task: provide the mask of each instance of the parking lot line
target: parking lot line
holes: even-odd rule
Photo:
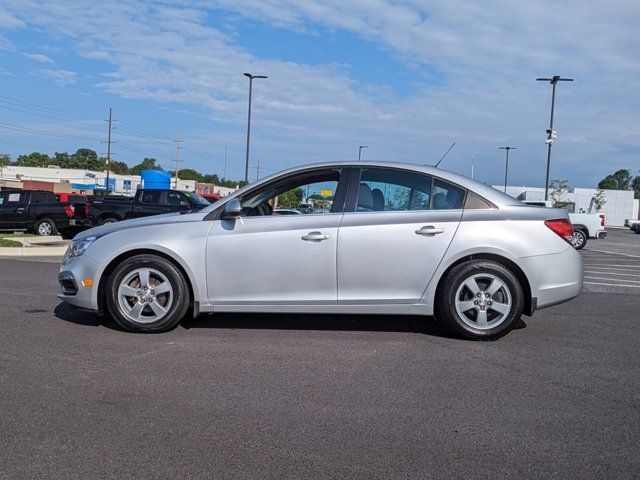
[[[610,283],[592,282],[583,282],[583,284],[595,285],[612,286],[617,286],[631,288],[640,288],[640,285],[619,284]]]
[[[605,272],[597,270],[587,269],[585,269],[585,272],[589,272],[593,274],[606,275],[615,275],[622,276],[639,277],[640,279],[640,275],[638,274],[619,273],[614,271],[615,272]]]
[[[587,250],[591,252],[596,252],[608,254],[628,257],[640,259],[640,255],[626,254],[624,253],[614,252],[602,250],[590,249],[592,248],[586,249],[585,247],[585,250]]]

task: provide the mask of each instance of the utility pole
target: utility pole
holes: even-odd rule
[[[112,109],[110,106],[109,110],[108,129],[107,151],[106,164],[106,188],[107,196],[110,192],[109,182],[110,176],[110,167],[111,145],[112,119]]]
[[[180,145],[183,141],[179,139],[179,136],[180,132],[178,131],[176,135],[176,140],[174,141],[176,144],[176,157],[175,178],[175,190],[178,190],[178,185],[179,163],[179,155]]]
[[[368,146],[364,145],[360,145],[358,151],[358,160],[360,163],[361,159],[362,150],[368,148]]]
[[[548,193],[550,170],[551,148],[553,141],[556,137],[556,133],[553,129],[554,110],[556,86],[558,81],[568,81],[573,82],[574,80],[570,78],[563,78],[557,75],[550,78],[537,78],[536,81],[548,81],[552,86],[552,100],[551,105],[550,126],[547,132],[547,138],[545,142],[548,146],[548,150],[546,171],[545,192],[545,201],[548,201]]]
[[[253,75],[249,73],[242,74],[248,78],[249,78],[249,90],[248,113],[247,133],[246,148],[245,177],[244,179],[246,185],[248,182],[249,163],[250,149],[250,138],[251,118],[252,96],[252,85],[253,79],[265,79],[269,77],[262,75]]]
[[[504,189],[504,193],[508,192],[507,191],[507,181],[508,175],[509,155],[509,151],[512,149],[517,149],[517,147],[513,147],[507,146],[505,147],[499,147],[499,149],[503,149],[506,150],[506,159],[505,172]]]
[[[260,166],[259,159],[255,168],[256,168],[256,181],[260,180],[259,179],[260,171]]]
[[[474,179],[475,161],[475,156],[472,156],[471,173],[471,179]]]

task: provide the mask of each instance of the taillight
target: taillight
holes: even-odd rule
[[[600,226],[604,227],[605,225],[605,214],[599,214],[599,216],[601,220]]]
[[[64,207],[67,217],[71,218],[74,217],[75,210],[73,205],[67,205]]]
[[[571,243],[573,235],[573,228],[569,220],[565,219],[552,219],[544,221],[545,225],[555,233],[561,237],[568,242]]]

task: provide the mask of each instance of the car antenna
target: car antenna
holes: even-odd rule
[[[441,158],[434,166],[436,169],[439,165],[448,154],[454,146],[455,144],[455,142],[453,142],[449,148],[444,154]]]

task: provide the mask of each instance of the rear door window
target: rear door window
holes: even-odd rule
[[[356,211],[360,212],[383,211],[406,211],[429,210],[431,195],[431,186],[432,180],[429,175],[403,170],[384,168],[369,168],[362,170],[361,174]]]
[[[156,205],[160,204],[160,196],[161,192],[159,191],[143,191],[141,199],[141,203],[147,205]]]
[[[448,182],[443,181],[435,178],[434,183],[432,206],[432,210],[441,210],[462,209],[465,197],[465,190]]]

